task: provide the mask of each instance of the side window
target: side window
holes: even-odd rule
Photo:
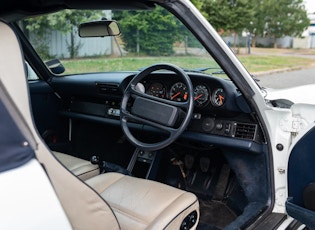
[[[27,74],[27,80],[38,80],[39,78],[32,68],[28,63],[28,62],[25,61],[26,68]]]

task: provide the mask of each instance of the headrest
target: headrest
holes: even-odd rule
[[[21,113],[28,124],[33,124],[30,107],[29,96],[26,73],[25,68],[25,64],[23,53],[19,41],[16,36],[14,32],[11,27],[0,20],[0,51],[1,49],[0,58],[0,82],[3,86],[10,96],[18,111]]]

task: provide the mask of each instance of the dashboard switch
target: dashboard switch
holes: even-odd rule
[[[192,116],[193,119],[200,120],[201,118],[201,114],[197,113],[194,113]]]
[[[221,130],[223,128],[223,124],[221,122],[216,124],[216,128],[217,130]]]
[[[202,125],[202,129],[207,132],[210,132],[214,127],[214,119],[212,118],[205,118],[203,121]]]
[[[225,126],[225,130],[223,131],[227,134],[229,134],[231,129],[231,123],[226,123]]]

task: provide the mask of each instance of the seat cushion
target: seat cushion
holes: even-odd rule
[[[83,180],[86,180],[99,174],[100,170],[98,165],[91,164],[90,161],[85,160],[66,154],[54,151],[53,153],[62,164],[69,170],[78,177]]]
[[[197,216],[196,222],[192,229],[195,229],[199,218],[199,203],[196,196],[193,194],[155,181],[147,180],[116,173],[105,173],[87,180],[86,183],[96,190],[108,203],[114,212],[122,229],[180,229],[182,222],[186,216],[194,211],[196,211]]]

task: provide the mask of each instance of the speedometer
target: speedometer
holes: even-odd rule
[[[209,92],[208,88],[204,85],[197,85],[194,89],[194,97],[195,105],[199,107],[205,106],[209,101]]]
[[[177,82],[171,87],[170,94],[171,100],[179,102],[187,101],[188,97],[188,92],[187,88],[185,84],[181,82]]]

